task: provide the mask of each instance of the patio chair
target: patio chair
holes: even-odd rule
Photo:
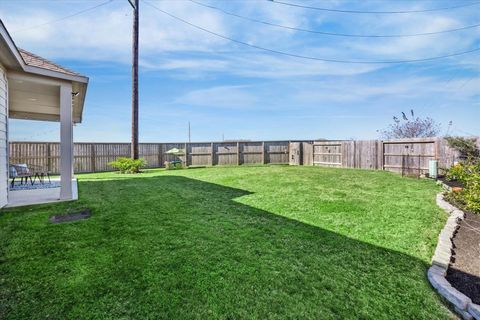
[[[9,174],[12,179],[11,185],[12,189],[14,187],[14,183],[16,178],[20,178],[20,184],[24,184],[23,183],[24,180],[27,184],[30,177],[30,181],[32,185],[34,184],[33,175],[27,164],[14,164],[9,166]]]
[[[29,165],[30,171],[32,172],[33,176],[33,181],[34,183],[37,177],[42,185],[43,183],[44,185],[45,177],[47,177],[49,181],[49,183],[51,183],[50,174],[51,173],[46,166],[33,165]]]

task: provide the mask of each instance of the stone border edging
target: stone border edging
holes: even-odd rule
[[[471,299],[456,289],[449,283],[445,277],[452,257],[453,244],[452,240],[458,227],[459,222],[465,218],[465,213],[444,200],[443,193],[439,193],[436,198],[436,202],[438,206],[446,211],[450,215],[446,223],[439,236],[437,246],[432,260],[432,264],[427,273],[428,279],[431,284],[443,298],[453,305],[455,310],[463,319],[468,320],[475,319],[480,320],[480,305],[473,303]]]

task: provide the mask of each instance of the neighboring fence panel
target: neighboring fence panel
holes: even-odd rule
[[[10,144],[9,150],[11,163],[26,163],[31,164],[37,166],[43,166],[47,164],[48,158],[48,153],[47,149],[49,144],[43,143],[17,143],[15,144]]]
[[[436,139],[424,139],[426,140],[406,141],[387,141],[383,142],[383,151],[384,163],[383,167],[385,170],[397,172],[407,175],[419,175],[428,172],[428,166],[429,160],[438,159],[439,156],[436,151]]]
[[[241,164],[263,164],[265,160],[265,149],[264,142],[247,142],[241,144]]]
[[[355,163],[357,168],[368,169],[379,169],[378,162],[377,152],[378,152],[377,140],[362,140],[356,141],[355,150],[355,158],[356,156]]]
[[[445,169],[450,167],[454,162],[459,160],[459,156],[458,152],[448,147],[446,140],[442,138],[413,138],[415,139],[392,140],[383,141],[379,140],[335,141],[316,141],[312,143],[302,142],[303,158],[303,164],[336,167],[386,170],[401,173],[407,175],[419,175],[428,172],[428,164],[429,160],[434,159],[439,160],[439,169]],[[480,146],[480,137],[478,140]]]
[[[95,157],[94,159],[96,172],[106,171],[110,171],[114,169],[107,164],[114,161],[119,157],[129,157],[131,148],[130,144],[120,143],[94,143],[95,149]],[[75,155],[75,161],[77,161],[77,157]],[[54,171],[58,173],[58,170]]]
[[[354,168],[355,166],[355,147],[356,141],[341,141],[341,149],[342,163],[342,167],[349,168]]]
[[[305,142],[300,143],[302,144],[301,150],[302,152],[302,165],[304,165],[308,166],[313,165],[313,143]]]
[[[334,142],[323,141],[321,142],[317,142],[313,143],[313,164],[315,165],[337,167],[342,167],[342,141]]]
[[[285,141],[276,141],[274,142],[265,142],[265,162],[272,164],[289,164],[288,154],[289,156],[289,143],[291,142]]]
[[[302,163],[302,143],[300,142],[292,142],[290,143],[289,152],[289,165],[301,165]]]
[[[228,142],[230,143],[216,143],[215,146],[216,161],[215,164],[220,165],[235,165],[239,164],[239,149],[237,143],[233,142]]]
[[[188,166],[232,165],[251,164],[288,164],[289,141],[251,141],[243,142],[210,142],[188,143],[140,143],[139,148],[139,156],[146,159],[148,168],[163,167],[165,161],[179,160]],[[114,169],[107,164],[121,157],[130,157],[131,144],[127,143],[74,143],[74,169],[75,173],[110,171]],[[42,167],[53,173],[58,173],[60,165],[59,151],[59,143],[47,142],[10,142],[10,163],[24,163]],[[165,153],[172,148],[176,148],[186,151],[184,156],[177,156]]]
[[[289,164],[290,143],[302,152],[299,161],[303,165],[314,165],[338,167],[387,170],[410,175],[417,175],[427,172],[429,159],[438,159],[440,168],[449,168],[454,162],[459,160],[459,153],[449,147],[444,138],[430,138],[428,139],[412,139],[383,141],[379,140],[339,141],[303,141],[299,142],[281,141],[200,142],[190,143],[142,143],[139,147],[139,155],[146,159],[148,168],[163,167],[165,161],[181,160],[186,166],[235,165],[262,164]],[[120,157],[129,157],[131,145],[127,143],[74,143],[74,171],[78,173],[109,171],[113,169],[108,163]],[[10,163],[25,163],[46,168],[53,173],[58,173],[60,164],[59,151],[59,143],[47,142],[11,142],[9,147]],[[186,154],[182,156],[177,156],[165,153],[172,148],[184,150]]]
[[[193,166],[200,166],[211,165],[212,153],[212,147],[211,143],[197,143],[193,144],[189,143],[191,144],[187,144],[187,164]]]

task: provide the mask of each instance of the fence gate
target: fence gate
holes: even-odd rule
[[[428,172],[428,165],[429,161],[438,158],[435,140],[429,139],[418,141],[387,141],[383,142],[384,166],[383,164],[384,170],[392,171],[400,173],[403,175],[409,175],[418,176]]]
[[[342,146],[341,142],[315,142],[313,145],[313,165],[327,166],[332,167],[342,167]]]
[[[300,142],[292,142],[290,143],[289,152],[289,165],[301,165],[302,163],[302,143]]]

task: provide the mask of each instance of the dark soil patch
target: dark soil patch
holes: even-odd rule
[[[463,188],[465,186],[459,181],[454,180],[452,181],[448,180],[444,177],[437,179],[439,180],[446,185],[453,188],[454,187],[459,187]]]
[[[457,289],[472,299],[473,303],[480,304],[480,215],[466,212],[466,218],[460,222],[460,226],[453,240],[454,248],[454,261],[447,271],[447,280]]]
[[[90,217],[92,212],[88,209],[82,211],[78,212],[60,215],[56,215],[52,216],[49,218],[50,222],[55,223],[59,223],[76,221],[86,219]]]

